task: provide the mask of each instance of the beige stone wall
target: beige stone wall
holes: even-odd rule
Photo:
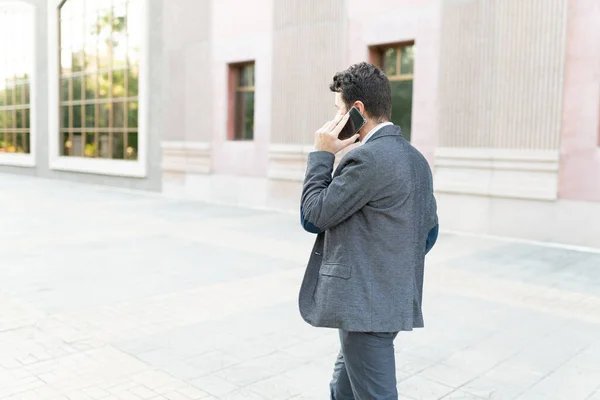
[[[165,47],[164,102],[166,114],[163,141],[174,141],[211,142],[212,111],[211,93],[212,87],[210,54],[211,25],[211,0],[181,0],[175,1],[163,0],[164,14],[163,34]]]
[[[522,149],[538,149],[543,150],[558,149],[560,140],[562,95],[564,81],[565,45],[568,0],[444,0],[442,11],[442,31],[440,56],[439,125],[439,145],[443,147]]]
[[[334,97],[329,91],[328,87],[334,73],[346,67],[346,8],[344,0],[276,0],[274,4],[274,11],[272,97],[271,144],[311,144],[314,131],[334,115],[335,110],[333,105]]]

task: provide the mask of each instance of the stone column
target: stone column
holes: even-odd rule
[[[439,114],[438,118],[439,146],[436,152],[436,188],[440,192],[545,200],[557,199],[559,154],[564,77],[567,0],[444,0],[442,11],[442,32],[440,50]]]

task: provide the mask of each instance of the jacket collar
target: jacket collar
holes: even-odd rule
[[[400,136],[402,137],[401,133],[401,129],[399,126],[395,125],[388,125],[383,127],[373,134],[373,135],[365,144],[371,143],[373,141],[383,137],[390,136]]]

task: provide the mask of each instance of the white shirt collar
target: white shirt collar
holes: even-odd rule
[[[393,123],[391,122],[383,122],[385,123],[381,123],[374,127],[365,137],[361,143],[361,145],[366,143],[372,136],[382,128],[389,125],[393,125]]]

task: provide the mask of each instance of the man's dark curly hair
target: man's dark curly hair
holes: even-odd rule
[[[373,119],[380,121],[391,120],[392,104],[391,86],[387,77],[383,71],[374,65],[364,62],[353,65],[346,70],[336,73],[330,86],[331,91],[341,93],[344,102],[349,110],[355,101],[360,101],[364,103],[366,114]]]

